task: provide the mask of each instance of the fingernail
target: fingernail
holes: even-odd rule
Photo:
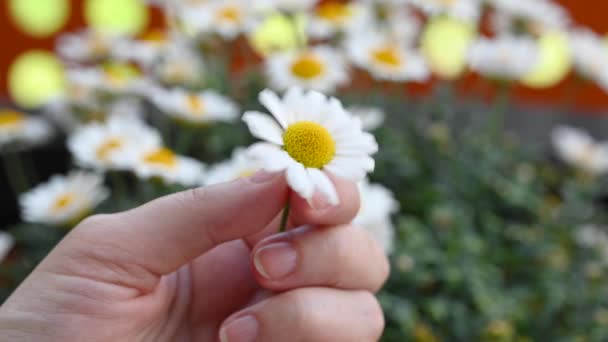
[[[267,182],[273,179],[277,174],[278,173],[274,173],[263,170],[259,170],[251,177],[251,181],[255,183],[262,183]]]
[[[311,207],[316,210],[323,210],[331,208],[333,205],[331,204],[326,196],[320,193],[316,192],[313,196],[313,197],[310,203]]]
[[[254,257],[254,265],[258,272],[264,277],[270,280],[278,280],[290,274],[295,270],[297,263],[297,252],[290,243],[284,242],[279,242],[264,247],[258,250]]]
[[[237,319],[229,323],[220,330],[220,342],[254,342],[257,338],[259,326],[257,320],[253,316],[249,315]]]

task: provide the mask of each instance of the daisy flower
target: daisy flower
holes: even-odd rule
[[[241,34],[248,32],[251,27],[251,23],[252,15],[249,1],[241,0],[210,0],[199,5],[190,7],[180,15],[180,16],[187,26],[191,27],[199,33],[205,34],[212,33],[216,33],[224,39],[228,40],[232,40]]]
[[[105,35],[93,30],[85,30],[80,32],[71,34],[65,34],[60,36],[57,43],[57,53],[63,58],[69,61],[80,63],[85,63],[103,60],[111,57],[113,53],[113,47],[124,44],[129,39],[113,35]]]
[[[386,253],[389,254],[393,251],[394,231],[394,227],[391,220],[391,215],[397,212],[399,208],[399,204],[395,199],[391,191],[381,185],[375,184],[371,184],[365,180],[359,183],[359,188],[361,199],[361,207],[359,212],[352,223],[367,230],[383,247]]]
[[[381,23],[375,23],[388,27],[388,31],[390,36],[397,41],[404,42],[409,45],[413,45],[413,43],[417,38],[421,31],[422,25],[422,21],[409,7],[403,6],[388,6],[385,10],[385,21]],[[368,30],[369,26],[362,26],[360,31],[355,31],[355,33],[365,33],[361,30]]]
[[[372,131],[378,128],[383,124],[385,119],[385,115],[384,111],[380,108],[375,107],[353,106],[348,108],[348,111],[360,120],[362,125],[362,128],[367,131]]]
[[[0,109],[0,149],[7,146],[24,147],[38,145],[48,140],[52,134],[52,128],[48,122],[40,118],[26,115],[25,113],[10,109]]]
[[[139,39],[130,41],[124,40],[117,43],[114,54],[113,54],[116,59],[123,61],[132,61],[137,63],[143,67],[149,67],[162,53],[170,42],[167,31],[161,30],[153,30],[148,32]]]
[[[290,12],[294,13],[295,12],[307,11],[314,7],[320,0],[253,0],[254,8],[261,11],[273,10],[277,10]]]
[[[373,15],[369,6],[356,2],[346,2],[331,0],[320,3],[308,17],[308,32],[312,38],[321,39],[325,39],[330,38],[339,33],[362,30],[371,23]]]
[[[593,225],[582,225],[584,226],[577,227],[574,236],[576,241],[580,246],[588,248],[594,248],[600,246],[608,246],[608,234],[603,230]]]
[[[608,143],[600,143],[595,141],[589,134],[582,130],[570,127],[562,126],[554,130],[552,134],[552,141],[555,149],[558,155],[562,160],[571,165],[591,174],[596,175],[602,174],[608,171]]]
[[[495,7],[491,23],[495,31],[499,33],[513,33],[513,31],[519,29],[522,23],[524,24],[536,34],[539,30],[552,29],[564,29],[568,27],[571,21],[568,13],[561,5],[549,0],[493,0],[489,2]]]
[[[141,72],[135,67],[126,63],[112,63],[99,67],[73,68],[67,72],[67,78],[70,83],[77,87],[101,90],[106,92],[119,93],[128,92],[136,82],[141,79]]]
[[[185,186],[190,186],[200,184],[203,177],[204,165],[197,160],[184,156],[178,155],[171,150],[165,147],[160,146],[155,148],[149,149],[140,148],[134,151],[126,151],[117,157],[124,165],[128,165],[133,172],[141,179],[159,179],[165,183],[170,184],[179,184]]]
[[[75,171],[66,176],[62,175],[53,176],[47,183],[39,185],[32,190],[21,195],[19,199],[23,219],[28,222],[40,223],[52,225],[63,226],[74,224],[89,214],[95,207],[109,196],[109,191],[103,185],[103,177],[97,174]]]
[[[196,124],[203,124],[218,121],[233,122],[238,118],[239,112],[238,105],[233,101],[212,90],[208,90],[200,92],[192,92],[182,89],[175,88],[170,90],[162,89],[158,89],[152,99],[156,106],[170,116],[178,120]]]
[[[539,51],[537,43],[532,38],[509,36],[505,36],[492,39],[487,39],[483,38],[474,43],[470,49],[468,58],[471,69],[483,75],[493,78],[512,80],[520,79],[531,72],[536,65],[539,59]]]
[[[159,133],[136,118],[127,116],[113,116],[105,123],[94,123],[87,125],[81,127],[70,136],[67,143],[69,150],[79,166],[98,170],[117,169],[123,169],[127,166],[121,164],[120,157],[125,153],[133,153],[132,150],[147,149],[152,149],[161,146],[162,141]]]
[[[230,159],[214,166],[209,169],[205,176],[204,185],[210,185],[228,182],[241,178],[249,177],[261,168],[249,156],[246,149],[238,148],[233,153]]]
[[[354,181],[361,180],[374,169],[374,161],[370,156],[379,150],[375,138],[370,134],[362,131],[360,122],[344,109],[339,100],[335,98],[329,98],[318,92],[312,91],[304,92],[301,88],[289,88],[282,100],[273,91],[264,90],[259,97],[260,102],[271,112],[272,116],[258,112],[246,112],[243,118],[254,136],[266,141],[254,145],[249,149],[250,156],[266,170],[273,172],[286,171],[287,181],[291,188],[303,198],[310,201],[316,191],[325,196],[330,204],[339,204],[339,199],[335,189],[326,172]]]
[[[0,232],[0,265],[4,261],[9,254],[13,247],[15,243],[15,242],[12,236],[8,233],[4,232]]]
[[[180,38],[176,38],[168,44],[164,52],[150,70],[160,82],[167,85],[193,85],[199,83],[204,76],[205,70],[203,59],[187,42]]]
[[[608,92],[608,46],[602,38],[594,32],[587,30],[578,30],[571,33],[570,38],[571,50],[573,54],[576,69],[582,76],[595,81],[604,89]]]
[[[341,54],[333,48],[328,46],[323,45],[314,47],[301,51],[291,51],[276,53],[270,56],[266,60],[266,73],[271,87],[276,90],[280,91],[284,91],[293,86],[298,86],[306,89],[310,89],[328,93],[334,93],[336,88],[349,82],[349,76],[346,64]]]
[[[400,81],[416,81],[421,82],[426,80],[430,77],[430,73],[424,59],[421,55],[409,48],[402,42],[393,38],[388,35],[376,32],[352,36],[350,36],[346,44],[347,53],[354,64],[363,69],[367,70],[375,78],[379,80]]]
[[[443,15],[447,15],[459,19],[467,21],[478,21],[481,13],[481,3],[477,0],[407,0],[408,3],[420,9],[426,14],[430,16]]]

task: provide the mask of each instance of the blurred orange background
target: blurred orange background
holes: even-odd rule
[[[551,104],[559,106],[564,103],[564,97],[572,98],[566,94],[576,91],[575,106],[583,111],[589,111],[597,113],[608,113],[608,95],[595,85],[574,83],[574,77],[570,76],[560,84],[549,89],[539,90],[520,87],[516,89],[516,97],[520,102],[534,104]],[[13,60],[23,52],[32,49],[45,49],[53,52],[56,36],[41,39],[33,37],[19,30],[12,20],[9,14],[9,1],[4,0],[0,12],[0,21],[5,24],[0,26],[0,36],[3,43],[0,58],[0,97],[6,99],[8,95],[7,88],[7,72]],[[608,1],[560,0],[558,2],[568,9],[575,22],[590,28],[601,34],[608,33],[608,22],[605,17],[608,12]],[[75,31],[86,26],[84,20],[82,0],[72,0],[71,15],[67,24],[62,28],[61,32]],[[163,16],[158,9],[150,9],[151,16],[150,27],[158,27],[163,25]],[[469,77],[460,82],[462,91],[467,92],[477,81],[473,77]]]

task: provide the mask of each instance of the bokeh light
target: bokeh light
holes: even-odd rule
[[[8,81],[8,86],[11,97],[18,105],[28,108],[34,108],[42,105],[52,98],[62,93],[65,87],[64,80],[64,70],[62,65],[58,59],[51,53],[45,51],[33,50],[24,53],[15,59],[9,70]]]
[[[69,0],[9,0],[9,9],[11,18],[19,29],[28,34],[35,37],[46,37],[55,33],[65,25],[69,16],[71,9]]]
[[[105,33],[128,34],[137,34],[143,31],[147,26],[149,22],[149,10],[142,0],[87,0],[85,4],[84,13],[87,24],[97,30]]]
[[[251,44],[257,52],[265,55],[272,52],[277,51],[294,49],[300,44],[306,43],[306,31],[305,33],[306,21],[304,15],[298,15],[295,20],[295,26],[293,19],[279,13],[268,16],[265,21],[250,37]]]
[[[526,85],[533,88],[547,88],[555,85],[562,81],[568,74],[571,69],[573,62],[568,39],[565,34],[558,32],[546,32],[539,39],[540,55],[540,59],[535,69],[521,81]]]

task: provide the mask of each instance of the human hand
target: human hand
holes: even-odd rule
[[[358,192],[355,184],[334,178],[341,201],[339,206],[326,209],[322,200],[315,202],[316,211],[295,194],[291,194],[292,208],[289,225],[296,228],[277,235],[281,212],[289,194],[283,175],[260,172],[251,178],[171,195],[123,213],[90,217],[70,232],[0,308],[0,336],[7,341],[224,341],[235,342],[270,341],[376,341],[382,333],[384,323],[381,309],[372,293],[378,290],[387,278],[389,266],[382,249],[364,230],[350,225],[359,208]]]

